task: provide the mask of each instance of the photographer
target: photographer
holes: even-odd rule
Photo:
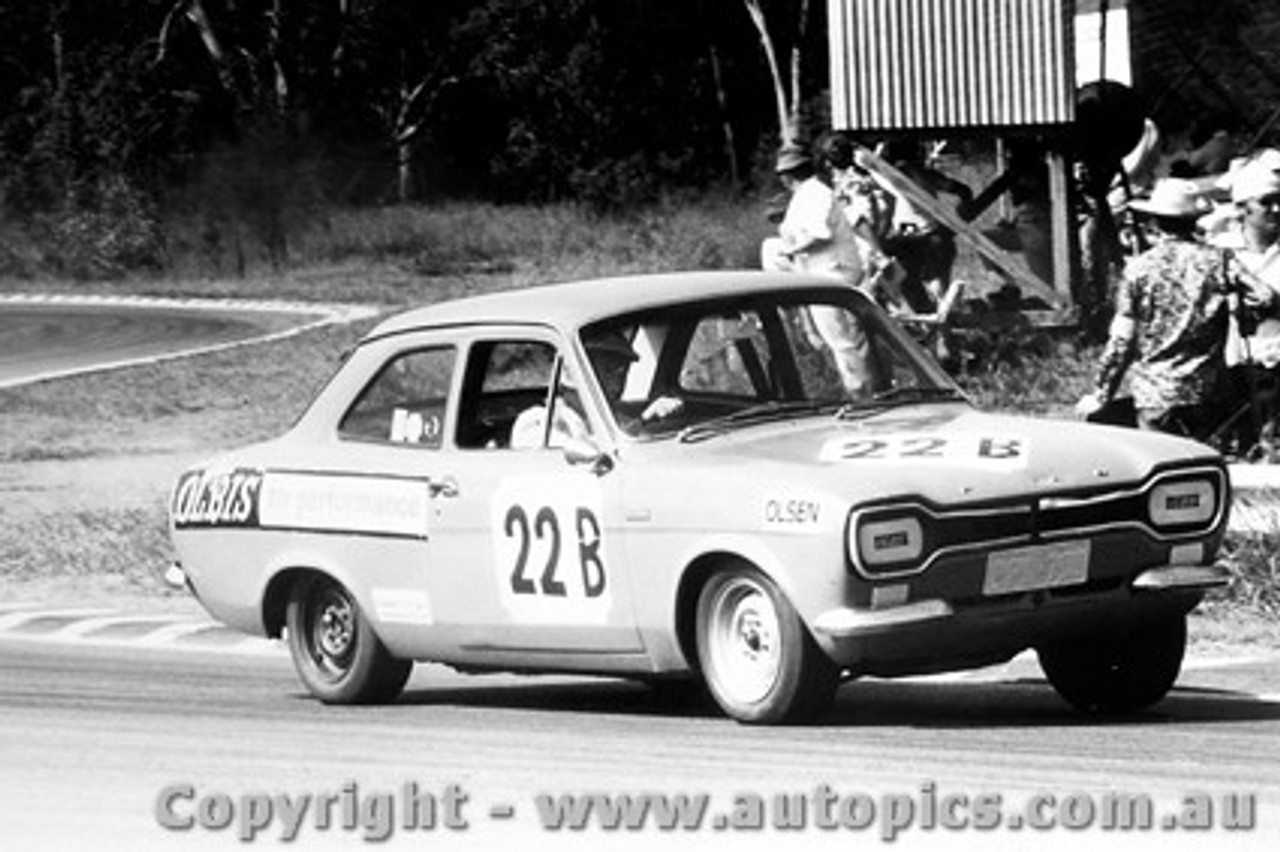
[[[1232,365],[1251,362],[1270,368],[1280,365],[1280,173],[1275,169],[1280,162],[1273,156],[1255,158],[1232,176],[1230,184],[1233,218],[1232,226],[1212,239],[1214,245],[1231,250],[1245,268],[1267,286],[1270,296],[1255,328],[1233,326],[1227,350],[1227,362]]]

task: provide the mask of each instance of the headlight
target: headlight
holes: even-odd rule
[[[864,564],[871,566],[913,561],[919,558],[923,551],[923,532],[920,522],[913,516],[863,524],[858,531],[858,551]]]
[[[917,569],[925,552],[925,533],[921,519],[908,508],[889,512],[876,512],[869,516],[859,513],[850,519],[847,547],[851,558],[865,573],[886,576]]]
[[[1194,478],[1159,482],[1152,488],[1148,498],[1148,515],[1153,526],[1161,530],[1191,525],[1203,524],[1213,518],[1218,508],[1217,490],[1213,482],[1207,479]]]

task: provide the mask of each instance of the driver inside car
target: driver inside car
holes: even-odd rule
[[[624,429],[629,432],[636,421],[627,418],[618,411],[617,406],[624,393],[631,367],[639,358],[624,333],[614,330],[584,340],[584,345],[605,397]],[[554,412],[551,429],[546,442],[547,447],[564,447],[568,440],[588,439],[592,433],[583,415],[576,391],[562,379],[553,403]],[[540,403],[521,412],[512,427],[510,447],[520,449],[542,447],[546,423],[546,407]],[[651,402],[640,415],[639,422],[645,423],[663,419],[679,412],[683,407],[683,401],[676,397],[664,395]]]

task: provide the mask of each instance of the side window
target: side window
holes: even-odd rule
[[[545,405],[556,362],[556,348],[547,342],[525,340],[480,341],[471,347],[468,357],[457,427],[457,445],[462,448],[487,449],[509,447],[516,419],[527,409]]]
[[[401,353],[389,360],[359,395],[340,421],[338,431],[342,438],[434,448],[441,447],[445,412],[456,353],[452,346]]]
[[[728,317],[717,316],[705,317],[699,322],[690,341],[679,379],[681,390],[755,399],[770,396],[770,379],[769,348],[759,317],[752,311]]]

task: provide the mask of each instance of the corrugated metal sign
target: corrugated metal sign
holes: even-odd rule
[[[1064,124],[1074,119],[1074,63],[1071,45],[1073,0],[829,0],[832,118],[834,129],[855,130],[921,129]]]

